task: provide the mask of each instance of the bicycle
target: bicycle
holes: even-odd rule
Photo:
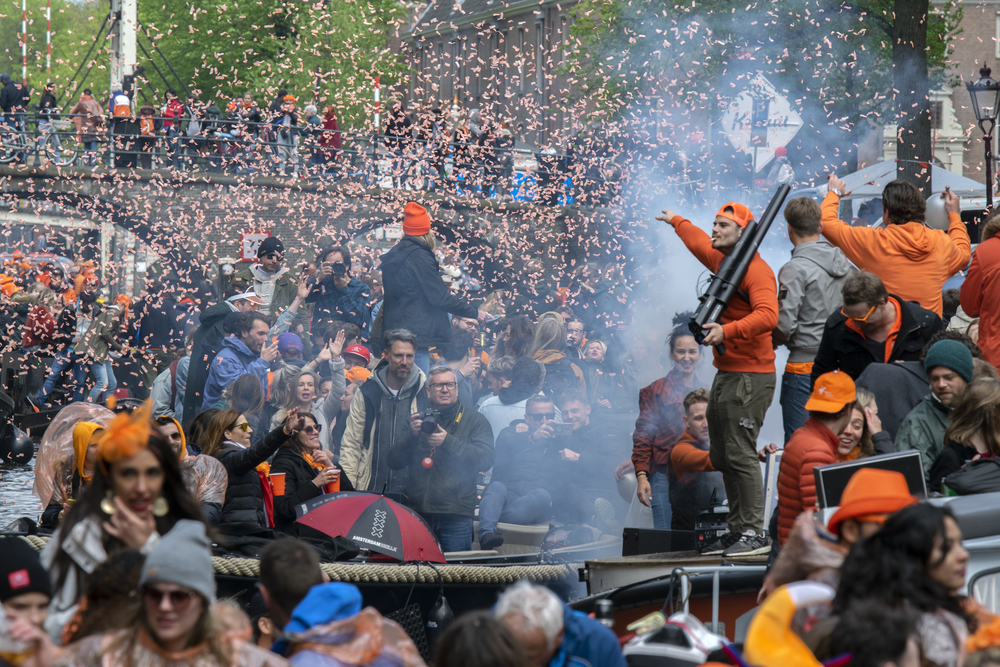
[[[70,120],[53,120],[46,123],[39,123],[39,152],[45,156],[46,163],[51,163],[58,167],[69,167],[74,165],[84,149],[75,130],[74,123]],[[48,124],[48,128],[43,127]]]
[[[8,164],[18,159],[22,155],[26,155],[28,142],[25,132],[4,123],[0,125],[0,164]]]

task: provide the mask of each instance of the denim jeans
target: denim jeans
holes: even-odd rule
[[[430,354],[428,349],[424,348],[425,349],[416,349],[415,355],[414,364],[423,371],[425,375],[429,372],[430,364]]]
[[[421,515],[437,536],[443,552],[471,551],[473,542],[473,527],[474,521],[472,517],[463,515],[438,513],[429,513]]]
[[[92,403],[99,402],[101,397],[108,385],[107,368],[106,363],[91,363],[89,366],[90,375],[94,382],[94,384],[87,396],[87,401]]]
[[[523,496],[517,496],[508,490],[503,483],[494,481],[487,488],[480,502],[479,511],[480,535],[496,532],[497,521],[523,525],[532,525],[546,521],[551,514],[551,496],[545,489],[536,489]]]
[[[672,511],[669,499],[669,481],[665,471],[659,471],[650,476],[651,496],[651,501],[654,524],[654,528],[658,530],[671,530]]]
[[[106,401],[113,394],[117,387],[117,381],[114,372],[112,358],[109,356],[104,365],[107,378],[107,384],[100,399],[102,403]]]
[[[74,353],[64,351],[56,353],[48,375],[39,394],[39,401],[44,402],[48,397],[63,372],[72,366],[73,370],[73,381],[75,389],[73,397],[74,402],[83,400],[83,391],[87,376],[88,365],[81,363]]]
[[[804,407],[811,394],[811,375],[790,373],[786,371],[782,376],[780,403],[782,410],[783,423],[785,443],[787,443],[795,431],[803,426],[808,418],[808,414]]]

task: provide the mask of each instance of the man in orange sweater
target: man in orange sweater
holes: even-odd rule
[[[751,555],[769,552],[770,545],[763,533],[763,483],[757,457],[756,441],[766,412],[772,400],[775,386],[775,358],[771,334],[778,322],[777,288],[774,272],[756,253],[739,287],[750,301],[735,296],[721,316],[721,323],[708,323],[703,344],[711,347],[725,342],[726,354],[714,350],[714,364],[718,370],[712,385],[707,415],[711,439],[710,458],[715,469],[723,473],[726,492],[729,502],[728,527],[729,533],[707,548],[704,554]],[[746,206],[732,202],[724,205],[716,215],[711,238],[685,218],[669,210],[657,218],[672,225],[685,245],[701,263],[714,272],[734,247],[753,215]]]
[[[942,311],[942,287],[947,280],[970,264],[971,244],[966,228],[960,217],[960,198],[947,190],[943,195],[949,219],[948,232],[925,227],[926,204],[918,188],[907,181],[897,180],[887,184],[882,194],[884,228],[852,227],[838,219],[840,197],[848,195],[844,181],[832,175],[829,179],[829,191],[822,205],[821,233],[831,243],[841,249],[856,266],[879,276],[889,292],[907,301],[914,301],[941,317]]]
[[[813,468],[817,466],[836,463],[840,433],[849,421],[856,394],[854,382],[849,375],[839,370],[820,375],[815,382],[811,396],[805,407],[809,413],[809,418],[804,426],[796,431],[785,446],[779,467],[778,482],[778,531],[779,545],[784,546],[796,519],[805,510],[814,507],[817,499]]]

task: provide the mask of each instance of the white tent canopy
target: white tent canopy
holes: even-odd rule
[[[880,197],[886,185],[897,178],[897,161],[887,160],[861,169],[842,178],[846,184],[846,190],[851,192],[850,199],[863,199]],[[947,186],[952,192],[961,197],[985,197],[986,189],[984,184],[956,174],[936,165],[931,165],[932,193],[942,193]],[[822,186],[825,192],[825,182]]]

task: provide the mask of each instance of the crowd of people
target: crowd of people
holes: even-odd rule
[[[857,473],[828,525],[817,522],[814,467],[896,451],[917,450],[931,491],[959,492],[968,464],[1000,454],[1000,382],[997,378],[998,314],[988,307],[998,288],[1000,216],[988,220],[959,296],[942,292],[946,280],[970,264],[971,246],[955,195],[943,194],[951,225],[946,233],[923,225],[925,203],[915,186],[895,180],[883,192],[884,228],[850,227],[836,218],[844,183],[833,177],[826,200],[794,199],[784,208],[793,257],[777,273],[757,254],[718,323],[708,323],[698,341],[681,313],[666,338],[660,374],[646,344],[627,346],[629,292],[613,280],[614,268],[585,263],[566,282],[539,280],[474,301],[442,278],[441,256],[428,211],[413,201],[401,211],[403,238],[375,264],[342,245],[323,249],[296,274],[284,266],[284,242],[272,236],[259,243],[256,263],[234,274],[222,300],[197,314],[170,305],[163,284],[148,284],[135,304],[122,297],[99,304],[94,280],[83,279],[74,306],[54,270],[22,290],[55,322],[63,338],[22,343],[26,354],[55,353],[36,403],[43,405],[69,367],[71,392],[79,402],[98,403],[107,394],[111,351],[134,343],[151,406],[109,424],[80,423],[42,522],[55,535],[41,558],[52,577],[49,634],[65,634],[98,564],[132,548],[147,556],[139,584],[147,610],[130,626],[77,645],[91,655],[137,650],[183,651],[200,642],[220,660],[246,647],[221,648],[194,626],[183,642],[148,641],[157,619],[188,603],[210,608],[212,589],[147,575],[160,541],[200,550],[206,529],[238,539],[285,534],[309,541],[320,536],[296,522],[296,507],[335,488],[386,494],[421,515],[446,553],[503,547],[503,524],[558,526],[588,541],[620,533],[630,509],[619,483],[635,474],[635,501],[649,508],[656,529],[692,530],[699,514],[724,503],[728,530],[701,553],[737,559],[779,555],[761,595],[776,605],[796,600],[792,584],[817,572],[833,573],[821,643],[808,646],[820,658],[856,639],[850,624],[880,608],[879,624],[903,637],[866,665],[907,664],[911,636],[923,665],[960,666],[967,637],[990,618],[957,593],[965,584],[961,535],[949,510],[916,503],[901,475]],[[498,652],[527,655],[528,664],[575,664],[561,651],[611,651],[595,628],[566,648],[579,618],[541,590],[525,585],[510,590],[490,614],[465,618],[441,645],[471,651],[460,632],[493,637]],[[279,601],[261,565],[261,590],[274,627],[307,637],[343,623],[384,623],[362,610],[355,591],[281,583],[302,594]],[[718,210],[711,236],[672,210],[661,216],[699,261],[716,272],[754,216],[747,207],[731,201]],[[758,447],[757,439],[776,387],[775,348],[790,350],[780,389],[785,444]],[[781,449],[776,510],[766,517],[760,462]],[[640,412],[631,436],[616,418],[637,406]],[[714,378],[700,364],[705,347],[714,348]],[[403,637],[384,650],[410,651]],[[614,656],[592,664],[620,664],[616,645]],[[762,647],[748,640],[748,658]]]

